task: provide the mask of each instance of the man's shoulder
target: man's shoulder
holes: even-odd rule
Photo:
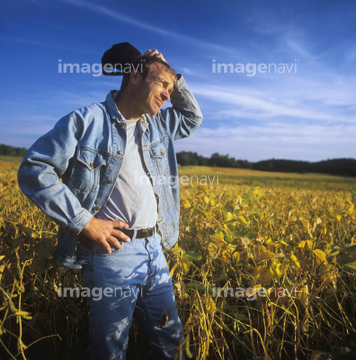
[[[107,115],[107,111],[104,100],[103,102],[94,102],[92,103],[72,111],[67,116],[74,119],[74,121],[82,121],[86,123],[95,120],[97,121],[101,119],[103,120],[106,119]]]
[[[103,102],[94,102],[77,109],[72,112],[72,114],[81,114],[94,113],[106,111],[105,101],[101,101]]]

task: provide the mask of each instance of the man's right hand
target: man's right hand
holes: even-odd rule
[[[142,55],[145,56],[155,56],[160,59],[164,61],[165,63],[166,61],[162,54],[156,49],[153,50],[149,49]]]
[[[94,218],[92,218],[90,222],[83,228],[79,235],[79,239],[83,235],[88,239],[92,241],[101,244],[105,248],[108,253],[112,253],[111,252],[110,244],[119,249],[121,246],[119,239],[129,243],[131,239],[117,228],[127,228],[130,226],[126,223],[121,221],[111,221]]]

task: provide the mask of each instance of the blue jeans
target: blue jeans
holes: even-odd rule
[[[129,330],[134,316],[149,342],[154,355],[153,359],[173,359],[177,346],[184,340],[182,325],[178,315],[172,282],[160,242],[160,236],[156,234],[149,238],[137,239],[133,237],[130,243],[122,242],[121,249],[114,249],[110,255],[98,245],[94,245],[92,252],[92,260],[83,269],[83,281],[84,289],[90,289],[90,296],[88,300],[90,308],[90,320],[89,331],[92,359],[111,360],[125,359],[128,343]]]

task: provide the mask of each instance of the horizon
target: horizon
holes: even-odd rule
[[[252,2],[184,0],[178,3],[167,3],[163,6],[155,6],[142,0],[133,0],[130,4],[104,0],[99,3],[82,0],[54,0],[49,3],[42,0],[15,0],[0,4],[1,33],[0,40],[3,52],[0,70],[2,85],[0,92],[0,143],[6,142],[11,146],[29,148],[37,138],[49,131],[62,116],[93,102],[103,101],[109,91],[120,87],[121,77],[100,75],[100,62],[102,54],[115,43],[128,41],[143,53],[148,48],[157,48],[178,73],[182,73],[202,109],[204,123],[191,137],[176,142],[176,152],[189,151],[209,157],[216,152],[252,162],[274,159],[315,162],[327,159],[355,158],[356,118],[356,105],[353,97],[356,92],[356,29],[354,23],[356,12],[356,2],[349,0],[334,2],[300,0],[296,3],[288,3],[284,0],[256,0]]]
[[[349,157],[337,158],[333,158],[323,159],[315,161],[311,161],[299,159],[276,158],[273,158],[263,159],[255,161],[250,161],[246,159],[238,158],[231,156],[228,155],[230,154],[222,154],[218,153],[219,155],[224,156],[229,156],[229,158],[233,158],[237,161],[246,161],[250,163],[255,163],[274,160],[275,161],[281,161],[302,162],[308,162],[313,163],[330,161],[339,160],[356,160],[356,158]],[[196,152],[195,152],[183,150],[182,151],[178,151],[177,150],[176,155],[182,152],[192,153],[196,153],[198,156],[202,156],[206,159],[210,159],[213,154],[208,157],[206,157]],[[22,147],[15,147],[11,145],[7,144],[0,143],[0,146],[9,146],[15,149],[24,149],[28,152],[28,148]],[[1,155],[0,153],[0,156],[19,157],[21,156],[11,155]],[[203,166],[209,166],[207,165],[200,165]],[[178,165],[180,165],[179,162]]]

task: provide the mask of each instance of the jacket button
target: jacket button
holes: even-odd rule
[[[111,179],[107,182],[110,184],[114,183],[113,182],[113,180]]]
[[[119,155],[123,155],[123,151],[121,149],[118,153]]]
[[[98,211],[102,208],[99,206],[97,206],[96,209]]]
[[[123,122],[120,124],[123,129],[125,127],[125,123]]]

